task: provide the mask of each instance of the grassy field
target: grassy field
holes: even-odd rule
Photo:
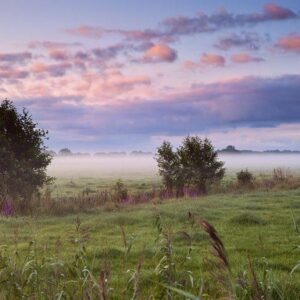
[[[232,278],[236,278],[240,275],[251,277],[251,269],[249,265],[253,264],[257,273],[268,281],[271,289],[277,289],[285,298],[276,297],[268,299],[300,299],[300,270],[290,275],[291,269],[299,262],[300,252],[294,248],[300,244],[299,235],[296,231],[297,223],[300,228],[300,189],[286,191],[268,192],[256,192],[241,194],[215,195],[191,199],[169,200],[162,203],[152,203],[136,206],[126,206],[110,211],[103,209],[90,214],[70,215],[62,217],[36,217],[1,218],[0,223],[2,252],[17,253],[19,263],[22,270],[22,259],[29,256],[29,244],[34,245],[34,250],[40,261],[50,257],[55,261],[74,262],[79,250],[84,257],[84,264],[94,275],[98,283],[101,269],[109,267],[109,293],[112,299],[131,299],[136,292],[136,299],[149,299],[151,295],[156,299],[159,293],[155,281],[165,282],[159,277],[166,275],[167,266],[164,266],[164,252],[166,245],[171,247],[171,258],[174,264],[174,278],[168,284],[185,280],[190,282],[183,285],[184,289],[198,295],[200,286],[204,290],[202,298],[215,299],[216,279],[212,278],[211,269],[205,261],[210,256],[211,248],[208,236],[198,224],[198,219],[205,219],[214,225],[225,245],[227,251],[232,272]],[[138,285],[136,290],[137,278],[137,269],[139,274]],[[176,298],[177,293],[173,292],[171,298]],[[237,281],[233,280],[232,286],[236,287]],[[250,295],[241,297],[241,299],[249,299]],[[178,296],[180,300],[186,297]],[[4,286],[0,284],[2,291]]]
[[[121,177],[117,178],[101,177],[100,178],[88,177],[66,178],[61,177],[54,180],[53,184],[49,185],[53,196],[58,198],[68,196],[76,196],[84,192],[94,193],[98,191],[105,190],[110,190],[117,180],[121,179],[127,187],[129,192],[134,192],[151,190],[153,186],[157,187],[162,184],[160,178],[154,176],[152,177],[140,179]]]
[[[118,178],[122,179],[130,192],[150,190],[154,186],[158,186],[161,180],[158,174],[157,164],[152,156],[140,157],[128,157],[87,157],[82,158],[74,157],[55,157],[48,169],[48,174],[56,178],[51,188],[53,197],[76,196],[84,191],[94,192],[105,189],[110,189]],[[226,175],[224,181],[235,180],[237,172],[243,169],[248,169],[258,178],[266,176],[272,176],[274,168],[281,168],[289,174],[299,176],[300,172],[300,154],[264,154],[256,155],[238,154],[236,155],[220,155],[220,160],[225,161]]]

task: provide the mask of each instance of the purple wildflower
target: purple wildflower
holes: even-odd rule
[[[4,201],[2,205],[1,214],[4,216],[8,217],[14,215],[14,209],[12,201],[7,199],[7,200]]]

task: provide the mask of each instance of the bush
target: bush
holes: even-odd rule
[[[113,191],[113,197],[114,201],[118,202],[119,203],[123,201],[127,200],[128,196],[128,192],[127,188],[121,179],[119,179],[115,184],[112,189]]]
[[[246,169],[247,170],[242,170],[240,171],[236,174],[238,182],[241,185],[248,185],[252,183],[254,178],[252,173]]]
[[[289,176],[290,177],[292,177],[288,175],[287,171],[281,168],[275,168],[273,171],[273,179],[278,182],[283,182],[287,180]]]

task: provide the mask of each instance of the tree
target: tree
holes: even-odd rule
[[[72,155],[72,154],[71,150],[67,148],[65,148],[61,149],[58,153],[60,154],[58,155],[64,156],[68,156]]]
[[[235,148],[236,147],[232,145],[228,145],[227,147],[221,150],[221,152],[230,153],[240,153],[240,151]]]
[[[218,153],[214,148],[211,142],[207,139],[202,140],[197,136],[193,137],[187,136],[183,141],[182,146],[179,147],[178,151],[180,158],[181,163],[185,174],[187,184],[195,186],[199,193],[206,193],[208,186],[214,182],[222,179],[225,173],[224,163],[218,160]]]
[[[159,172],[163,179],[163,182],[166,188],[167,193],[171,194],[175,188],[176,191],[176,195],[179,196],[183,193],[184,182],[183,177],[183,173],[181,167],[179,158],[178,153],[174,152],[172,146],[168,141],[164,141],[162,145],[158,149],[156,155],[156,159],[158,164]]]
[[[158,148],[156,156],[157,164],[158,162],[159,173],[163,178],[163,183],[168,191],[173,191],[176,187],[176,195],[179,196],[183,194],[183,188],[186,186],[191,186],[197,189],[198,193],[206,193],[208,186],[212,183],[221,179],[225,175],[225,170],[223,167],[224,163],[218,160],[218,155],[210,141],[207,139],[202,140],[198,137],[192,137],[188,136],[183,141],[182,145],[174,152],[172,146],[169,142],[163,142],[162,146]]]
[[[47,137],[48,132],[38,128],[38,124],[33,122],[32,117],[26,109],[19,113],[13,103],[8,100],[3,100],[0,106],[0,175],[1,179],[0,190],[0,196],[2,199],[7,196],[14,198],[18,197],[24,200],[29,200],[34,193],[41,187],[50,180],[46,173],[46,168],[51,161],[51,156],[47,153],[44,141]]]

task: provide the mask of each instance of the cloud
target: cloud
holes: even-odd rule
[[[285,51],[300,53],[300,35],[292,35],[288,36],[280,38],[276,45],[279,48]]]
[[[76,28],[64,30],[68,33],[72,35],[88,38],[100,38],[102,37],[105,30],[100,27],[96,27],[84,25],[82,25]]]
[[[189,60],[185,61],[183,64],[183,68],[189,70],[194,71],[192,70],[202,69],[208,66],[219,67],[224,67],[226,63],[226,58],[221,55],[210,53],[204,53],[200,58],[200,62],[196,62]],[[253,62],[263,62],[264,60],[263,58],[259,57],[253,56],[247,53],[239,53],[231,56],[231,61],[235,63],[242,64]]]
[[[127,49],[127,46],[124,44],[120,43],[118,44],[106,47],[100,48],[96,48],[92,50],[92,52],[97,59],[104,60],[110,60],[116,58],[118,54]]]
[[[262,40],[257,33],[253,32],[242,32],[241,34],[233,33],[221,38],[217,42],[214,46],[219,49],[226,50],[228,50],[232,48],[243,48],[249,50],[256,50],[260,49],[262,41]],[[268,39],[266,36],[265,40]]]
[[[201,57],[200,62],[205,65],[210,65],[217,66],[221,67],[224,66],[226,61],[224,57],[220,55],[208,53],[204,53]]]
[[[18,53],[0,53],[0,63],[4,62],[7,63],[25,63],[23,62],[28,61],[32,58],[32,54],[29,52],[20,52]]]
[[[69,58],[69,54],[64,50],[54,48],[49,50],[49,57],[55,60],[63,61],[68,59]]]
[[[142,101],[115,103],[109,101],[99,106],[84,102],[84,96],[76,98],[72,102],[72,97],[58,97],[51,101],[44,98],[32,99],[22,103],[39,116],[40,120],[47,120],[48,127],[68,133],[76,127],[76,135],[81,136],[88,134],[98,138],[103,135],[132,135],[136,134],[149,136],[158,135],[184,135],[195,132],[245,127],[256,128],[270,128],[284,124],[300,123],[300,105],[299,101],[300,85],[300,75],[288,75],[274,78],[248,77],[206,84],[194,85],[184,92],[172,94],[163,98],[149,99]],[[102,82],[103,87],[114,89],[115,92],[122,91],[136,85],[146,85],[150,84],[147,78],[129,77],[117,75],[115,77]],[[100,80],[96,85],[100,85]],[[109,97],[109,93],[105,94]]]
[[[293,19],[299,17],[296,13],[289,9],[275,4],[268,4],[264,6],[263,11],[258,13],[242,14],[234,14],[230,13],[225,9],[223,9],[218,12],[211,15],[208,15],[202,12],[195,17],[184,17],[182,16],[170,18],[163,22],[165,35],[190,35],[217,31],[226,28],[242,27],[248,25],[253,25],[264,22],[271,21],[280,21],[288,19]]]
[[[150,62],[154,63],[159,62],[173,62],[177,59],[177,55],[176,51],[167,45],[166,44],[158,43],[149,48],[145,53],[143,59],[144,62]]]
[[[262,62],[265,60],[262,58],[253,56],[247,53],[240,53],[232,55],[231,59],[234,63],[245,64],[243,63],[258,62]]]
[[[137,30],[124,30],[121,29],[117,30],[106,30],[106,33],[111,34],[115,34],[123,36],[127,41],[140,41],[144,42],[153,40],[154,39],[158,39],[163,37],[163,33],[158,30],[153,29]]]
[[[139,30],[135,29],[131,30],[113,29],[108,29],[96,26],[89,26],[85,25],[75,28],[66,30],[67,33],[78,36],[98,39],[105,35],[118,35],[129,41],[141,42],[157,40],[163,42],[171,42],[176,40],[181,36],[192,35],[217,31],[222,30],[225,28],[232,28],[248,26],[270,21],[280,21],[299,18],[298,14],[287,8],[272,3],[265,5],[262,12],[257,12],[246,14],[236,14],[230,13],[226,10],[222,9],[216,13],[208,15],[203,12],[198,13],[198,15],[194,17],[179,16],[166,19],[160,23],[158,29],[149,29]]]
[[[187,60],[183,62],[183,68],[187,70],[195,70],[199,68],[199,66],[200,68],[199,63],[194,62],[190,60]]]
[[[73,67],[72,66],[72,65],[68,63],[50,64],[46,64],[42,62],[35,62],[31,67],[31,71],[33,74],[40,75],[45,75],[45,74],[50,76],[57,77],[64,76],[67,70]]]
[[[10,80],[23,79],[28,77],[30,73],[25,70],[16,69],[11,67],[6,67],[4,68],[0,68],[0,79],[6,79]]]
[[[71,42],[73,43],[66,42],[48,41],[43,41],[35,40],[28,43],[28,48],[32,49],[41,48],[51,49],[56,48],[70,48],[75,47],[82,46],[82,44],[77,42]]]
[[[89,73],[82,76],[82,81],[86,82],[82,87],[83,89],[81,93],[83,95],[85,103],[92,103],[98,105],[110,105],[114,106],[119,105],[123,105],[134,100],[134,99],[145,98],[148,94],[148,88],[151,84],[151,80],[148,76],[140,75],[131,76],[122,74],[119,70],[111,70],[106,72],[101,76],[96,73]]]
[[[262,18],[266,20],[282,20],[289,19],[297,17],[297,14],[291,10],[275,4],[273,3],[269,3],[264,6],[264,11],[262,15],[261,16],[257,16],[258,20]]]

